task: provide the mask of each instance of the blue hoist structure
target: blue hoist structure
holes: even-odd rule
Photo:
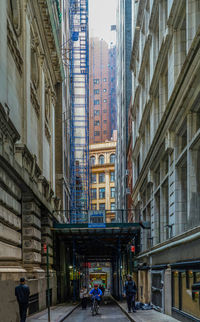
[[[71,190],[70,211],[70,223],[82,223],[87,222],[87,211],[89,207],[89,61],[88,30],[88,0],[70,0],[69,16],[70,22],[70,37],[71,41],[70,56],[70,79],[71,113],[70,136],[70,186]]]

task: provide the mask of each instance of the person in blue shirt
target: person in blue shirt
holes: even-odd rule
[[[20,278],[20,285],[18,285],[15,289],[15,296],[17,297],[18,305],[19,303],[20,318],[20,322],[25,322],[26,320],[27,310],[29,302],[29,298],[30,292],[29,288],[25,283],[25,278],[21,277],[23,278]]]
[[[103,293],[102,292],[98,287],[98,284],[94,284],[94,288],[88,293],[93,296],[92,297],[92,298],[97,301],[98,305],[100,305],[101,297]]]

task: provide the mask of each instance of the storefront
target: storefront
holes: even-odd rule
[[[182,321],[200,321],[200,265],[200,261],[195,261],[188,263],[189,262],[176,263],[171,265],[172,273],[172,316]]]

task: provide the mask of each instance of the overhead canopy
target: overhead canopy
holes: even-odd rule
[[[134,237],[138,236],[140,224],[138,223],[106,223],[104,227],[100,228],[96,227],[90,228],[89,229],[88,224],[64,224],[54,223],[53,229],[58,235],[60,240],[64,241],[73,248],[74,245],[77,253],[86,257],[89,261],[102,260],[111,260],[116,257],[119,251],[122,252],[126,250],[128,243],[132,241]]]

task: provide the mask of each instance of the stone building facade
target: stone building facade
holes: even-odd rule
[[[133,121],[132,123],[131,109],[129,109],[128,122],[128,138],[127,149],[126,160],[127,164],[126,175],[126,193],[127,217],[128,222],[132,222],[133,220],[133,202],[132,198],[133,182],[133,169],[132,154],[133,138],[132,127]]]
[[[106,215],[106,221],[109,222],[116,219],[115,218],[115,165],[116,141],[108,141],[103,143],[91,144],[89,152],[90,152],[90,208],[93,210],[107,210]]]
[[[46,255],[43,249],[44,243],[49,245],[50,278],[51,298],[52,304],[57,302],[57,280],[54,265],[53,237],[51,229],[53,221],[66,222],[67,218],[59,210],[66,206],[66,199],[69,194],[67,183],[68,167],[67,154],[67,137],[63,135],[65,122],[61,118],[69,113],[67,81],[67,72],[62,64],[62,58],[59,51],[60,45],[59,38],[65,40],[67,36],[64,32],[67,23],[64,9],[52,1],[2,0],[0,4],[1,19],[0,24],[0,120],[0,289],[0,311],[1,321],[17,321],[18,309],[16,299],[14,295],[14,288],[20,277],[24,276],[28,281],[31,292],[29,314],[46,307]],[[60,122],[61,132],[56,128]]]
[[[116,97],[116,72],[117,68],[116,63],[116,45],[111,45],[109,49],[109,94],[109,111],[110,115],[109,116],[110,120],[111,132],[111,138],[113,137],[114,133],[117,128],[117,116]]]
[[[133,101],[131,109],[133,121],[133,190],[132,197],[136,211],[135,216],[139,216],[140,221],[150,222],[150,229],[141,229],[141,248],[140,253],[137,257],[138,267],[138,280],[139,300],[150,301],[162,311],[183,321],[199,321],[200,316],[198,283],[200,283],[200,257],[199,253],[200,241],[200,219],[199,215],[200,205],[199,149],[200,143],[200,124],[199,120],[200,106],[199,100],[200,80],[200,2],[196,0],[167,1],[163,0],[134,1],[134,31],[131,64],[133,84]]]
[[[132,0],[118,0],[117,19],[117,32],[116,55],[116,63],[117,67],[116,78],[116,94],[117,116],[117,133],[118,135],[116,151],[116,205],[117,209],[123,209],[123,210],[127,208],[126,201],[126,171],[127,169],[126,156],[128,141],[128,112],[131,96],[132,84],[132,80],[130,68],[130,62],[132,42]]]

